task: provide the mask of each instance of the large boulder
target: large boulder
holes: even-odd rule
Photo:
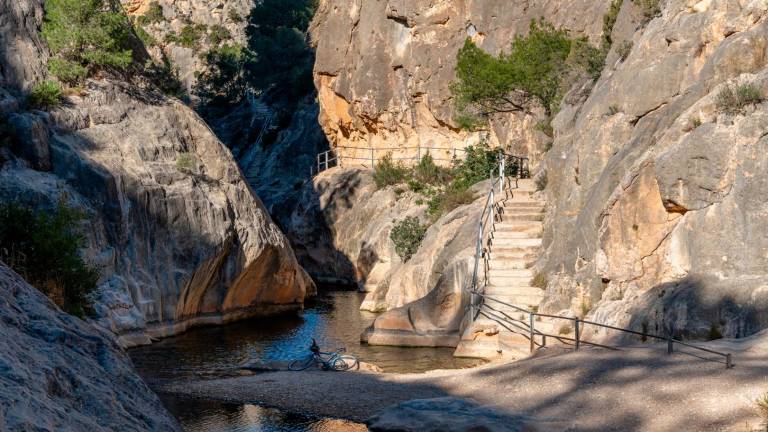
[[[15,128],[16,144],[0,158],[0,200],[19,202],[49,210],[62,203],[80,210],[87,216],[82,228],[86,242],[85,258],[99,268],[101,274],[96,305],[98,323],[118,334],[125,345],[148,342],[152,337],[173,334],[192,325],[222,323],[237,319],[302,308],[305,297],[314,293],[314,284],[299,265],[285,236],[281,233],[247,183],[229,151],[194,112],[181,103],[142,86],[140,77],[131,83],[106,79],[88,81],[80,94],[69,96],[60,107],[49,112],[23,110],[24,90],[41,77],[45,56],[28,56],[21,63],[1,57],[0,110]],[[46,52],[37,32],[42,22],[42,3],[34,0],[11,4],[11,20],[3,20],[0,35],[9,45],[3,47],[4,53],[29,53],[31,47]]]
[[[45,296],[0,262],[0,373],[0,429],[7,431],[162,431],[166,432],[181,431],[180,427],[165,409],[157,397],[134,371],[129,357],[111,339],[81,320],[62,312]]]

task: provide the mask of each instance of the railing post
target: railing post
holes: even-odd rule
[[[325,154],[325,169],[328,170],[329,168],[329,151],[326,151]]]
[[[733,367],[732,361],[732,357],[730,353],[726,354],[726,368],[729,369]]]
[[[668,354],[672,354],[673,352],[673,339],[672,341],[671,337],[667,337],[667,352]]]
[[[529,312],[530,339],[530,352],[533,353],[535,348],[535,344],[534,339],[535,335],[534,328],[534,314]]]
[[[575,350],[579,350],[580,346],[580,320],[579,318],[575,318],[575,346]]]
[[[375,164],[374,154],[374,150],[372,146],[370,149],[370,151],[371,167],[373,168]]]
[[[417,145],[417,163],[421,161],[421,146],[419,145]]]
[[[318,175],[321,171],[320,154],[318,154],[317,157],[317,167]]]

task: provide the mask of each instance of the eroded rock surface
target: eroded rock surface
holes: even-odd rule
[[[550,276],[550,299],[544,304],[546,310],[590,310],[590,317],[603,322],[681,336],[710,337],[743,337],[767,326],[764,312],[768,306],[768,245],[765,225],[768,215],[768,186],[765,131],[768,126],[768,103],[748,104],[741,115],[726,114],[718,106],[718,96],[726,86],[752,85],[765,97],[768,93],[767,55],[768,5],[765,1],[740,2],[724,1],[672,1],[663,2],[662,14],[643,25],[633,22],[634,4],[624,1],[613,40],[631,40],[634,46],[625,61],[613,57],[587,99],[575,105],[566,104],[556,120],[556,139],[545,163],[549,209],[545,238],[547,257],[541,268]]]
[[[227,322],[239,318],[301,308],[305,297],[314,293],[315,286],[297,262],[289,244],[247,184],[232,155],[195,113],[178,101],[139,86],[111,80],[88,81],[81,95],[68,97],[64,104],[51,112],[23,111],[23,91],[41,75],[43,58],[28,55],[31,46],[44,53],[37,31],[42,19],[41,1],[14,2],[13,20],[4,22],[4,53],[24,53],[24,67],[1,59],[3,78],[0,88],[0,105],[15,129],[18,141],[9,149],[0,149],[0,198],[52,209],[61,201],[86,213],[82,228],[87,240],[86,258],[102,271],[96,308],[101,325],[123,336],[124,344],[148,342],[147,334],[161,336],[180,331],[190,325]]]
[[[372,2],[356,0],[323,0],[313,22],[312,35],[316,47],[315,82],[319,94],[320,122],[331,143],[343,157],[369,157],[369,150],[337,148],[345,146],[395,148],[394,153],[400,156],[416,156],[414,146],[453,148],[462,147],[479,139],[482,134],[470,134],[457,130],[449,85],[455,78],[456,53],[469,36],[482,48],[494,54],[508,50],[514,35],[527,32],[531,20],[543,16],[556,25],[570,29],[574,35],[585,35],[597,44],[601,35],[602,17],[610,2],[595,0],[579,0],[567,2],[552,0],[486,2],[459,0],[395,0]],[[537,156],[547,137],[533,128],[540,118],[514,113],[498,118],[490,132],[491,142],[513,148],[516,152]],[[450,158],[450,153],[433,150],[434,154]],[[360,163],[349,159],[349,164]]]
[[[164,408],[157,397],[134,371],[130,359],[112,340],[81,320],[62,312],[45,296],[0,262],[0,371],[0,429],[7,431],[114,431],[181,431],[180,427]]]

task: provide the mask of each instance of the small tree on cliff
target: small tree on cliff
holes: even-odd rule
[[[549,116],[556,111],[567,85],[571,84],[572,72],[577,71],[595,75],[602,69],[604,57],[598,49],[590,46],[586,39],[571,39],[566,30],[556,28],[543,20],[532,21],[527,35],[514,37],[509,54],[503,53],[496,57],[485,52],[468,39],[458,53],[456,71],[457,79],[451,86],[458,112],[457,121],[463,127],[475,127],[481,125],[494,113],[527,112],[532,102],[538,103]]]
[[[133,62],[133,47],[137,42],[128,18],[109,0],[45,0],[45,17],[42,33],[54,57],[49,62],[50,72],[65,83],[76,84],[95,72],[103,69],[126,70]]]

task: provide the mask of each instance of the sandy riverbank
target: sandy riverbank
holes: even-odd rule
[[[689,355],[690,351],[678,351],[672,356],[667,355],[665,346],[648,344],[629,347],[616,351],[592,348],[574,352],[551,352],[513,363],[487,365],[471,369],[434,371],[420,374],[407,374],[304,372],[272,372],[243,377],[162,384],[158,391],[237,402],[265,404],[292,411],[363,421],[388,406],[408,400],[454,396],[473,399],[507,414],[525,414],[540,419],[553,420],[567,430],[747,431],[747,423],[754,429],[761,423],[753,406],[754,398],[768,390],[768,332],[742,340],[709,342],[706,347],[733,352],[736,367],[727,371],[723,364],[705,361]]]

